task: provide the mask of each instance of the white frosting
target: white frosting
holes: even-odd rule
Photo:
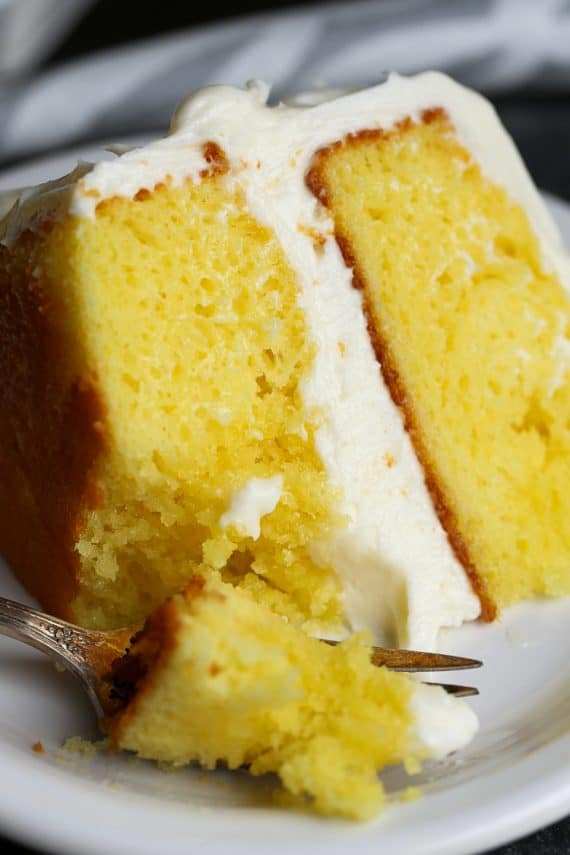
[[[419,117],[426,108],[444,107],[464,145],[471,151],[486,175],[524,206],[542,243],[545,263],[556,269],[563,281],[570,283],[569,266],[558,234],[513,145],[487,101],[438,73],[430,72],[409,79],[393,75],[381,86],[324,101],[320,96],[315,106],[267,108],[268,87],[251,83],[246,90],[217,86],[196,92],[181,105],[174,116],[169,137],[95,166],[73,187],[46,205],[46,191],[37,196],[53,217],[57,203],[76,216],[93,216],[98,201],[108,196],[133,196],[140,188],[151,188],[167,176],[175,183],[187,178],[198,181],[205,166],[203,144],[212,140],[224,150],[231,168],[225,180],[242,188],[253,215],[273,229],[300,281],[299,299],[318,347],[313,370],[302,389],[306,404],[320,407],[325,418],[316,436],[317,447],[333,483],[342,489],[341,511],[349,522],[334,540],[312,545],[315,560],[333,566],[344,584],[346,612],[353,628],[370,628],[378,639],[427,649],[436,647],[439,629],[477,617],[479,605],[439,523],[402,418],[382,380],[366,330],[361,303],[335,241],[330,217],[305,186],[305,175],[315,151],[358,129],[389,128],[405,117]],[[249,531],[256,531],[260,496],[247,487],[234,499]],[[26,209],[16,207],[6,222],[7,240],[35,220],[29,197]],[[322,236],[322,246],[313,236]]]
[[[233,526],[241,532],[257,540],[260,535],[260,522],[262,517],[272,512],[277,505],[281,497],[283,488],[283,479],[281,475],[268,478],[252,478],[238,491],[233,495],[229,508],[220,519],[220,524],[223,529]]]
[[[478,730],[478,720],[472,709],[462,700],[449,694],[439,687],[418,683],[414,688],[411,700],[411,708],[415,722],[415,736],[418,746],[424,749],[432,759],[441,759],[453,751],[459,750],[469,743]]]
[[[56,220],[64,216],[70,208],[72,199],[77,192],[77,182],[94,167],[92,163],[80,162],[73,171],[59,178],[36,186],[21,188],[17,191],[5,191],[0,198],[0,214],[5,217],[0,223],[0,242],[10,246],[25,229],[34,229],[36,225],[48,219]]]

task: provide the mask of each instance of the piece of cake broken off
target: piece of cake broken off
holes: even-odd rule
[[[276,773],[295,804],[308,804],[319,812],[366,820],[375,815],[384,803],[384,790],[377,773],[385,766],[404,762],[413,771],[425,757],[440,757],[466,744],[476,730],[476,717],[463,702],[444,693],[443,689],[419,684],[411,677],[374,667],[369,661],[370,649],[363,633],[334,648],[310,638],[253,600],[251,594],[224,583],[213,572],[194,578],[183,594],[175,596],[152,615],[126,655],[114,664],[114,680],[124,704],[105,724],[116,746],[137,752],[140,756],[178,765],[196,762],[212,770],[220,762],[231,769],[246,766],[253,775]],[[427,732],[421,723],[427,711],[436,712],[440,726]]]

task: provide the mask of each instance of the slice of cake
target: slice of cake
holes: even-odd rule
[[[473,110],[466,128],[453,100],[446,106],[437,106],[400,120],[392,127],[350,135],[317,152],[306,182],[333,217],[336,238],[357,288],[361,290],[371,339],[386,382],[403,415],[440,519],[481,600],[484,617],[493,617],[498,607],[538,594],[558,594],[570,592],[570,526],[566,512],[570,465],[570,317],[568,261],[550,241],[551,228],[503,138],[490,150],[490,121],[485,105]]]
[[[296,803],[307,803],[322,813],[367,819],[379,811],[385,796],[377,772],[386,765],[404,762],[412,770],[426,757],[439,757],[466,744],[476,730],[476,717],[463,702],[444,693],[443,689],[418,683],[413,678],[371,665],[366,640],[357,635],[335,648],[312,639],[254,601],[250,593],[223,583],[211,572],[206,576],[196,575],[183,593],[170,599],[151,616],[125,656],[114,664],[114,682],[121,701],[118,711],[105,724],[115,746],[137,752],[140,756],[178,765],[198,763],[212,770],[220,763],[232,769],[245,766],[256,776],[274,771]],[[428,709],[437,709],[437,733],[422,730]]]
[[[194,94],[177,111],[168,138],[23,194],[3,223],[0,262],[0,547],[31,592],[49,609],[86,625],[109,627],[139,621],[206,563],[261,603],[312,633],[343,633],[366,626],[379,641],[434,649],[440,627],[454,626],[524,597],[570,592],[570,529],[564,511],[570,464],[568,452],[570,414],[568,266],[557,232],[508,137],[487,102],[437,73],[407,79],[392,76],[383,85],[308,108],[266,107],[267,88],[214,87]]]

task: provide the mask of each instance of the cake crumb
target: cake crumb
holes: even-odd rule
[[[34,742],[32,746],[32,750],[37,754],[41,755],[45,755],[47,753],[45,748],[42,742],[38,740],[38,741]]]
[[[311,226],[300,223],[297,228],[299,232],[305,235],[310,238],[317,247],[321,247],[325,244],[327,239],[327,235],[315,228]]]
[[[73,736],[65,740],[63,744],[64,750],[71,753],[78,754],[84,757],[89,758],[93,757],[101,750],[107,749],[109,743],[108,739],[104,739],[97,741],[86,740],[79,736]]]
[[[421,764],[416,758],[406,758],[403,765],[407,774],[411,776],[415,775],[420,773],[422,769]]]
[[[162,772],[166,774],[171,774],[185,770],[183,764],[177,764],[172,762],[162,761],[158,761],[156,765],[158,769]]]
[[[402,796],[402,801],[407,802],[414,801],[422,797],[423,793],[421,787],[415,786],[409,786],[404,789]]]
[[[84,196],[92,198],[99,199],[101,196],[100,192],[95,188],[90,188],[88,189],[82,189],[81,191]]]
[[[396,461],[394,457],[391,453],[385,453],[384,456],[384,460],[388,468],[391,468],[395,465]]]
[[[343,341],[339,341],[337,344],[339,352],[343,358],[346,354],[347,346],[346,348],[346,343]]]

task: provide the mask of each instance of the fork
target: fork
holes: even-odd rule
[[[113,715],[121,701],[120,694],[114,684],[112,666],[114,661],[126,654],[131,641],[142,626],[133,626],[111,631],[85,629],[46,614],[31,607],[0,596],[0,634],[23,642],[49,655],[58,664],[62,665],[80,680],[99,717]],[[412,672],[457,670],[481,667],[482,661],[444,654],[373,647],[370,660],[376,666],[385,666],[391,670]],[[429,683],[441,687],[449,693],[459,697],[478,694],[478,690],[472,687],[440,683]],[[337,641],[321,639],[325,643],[336,645]]]

